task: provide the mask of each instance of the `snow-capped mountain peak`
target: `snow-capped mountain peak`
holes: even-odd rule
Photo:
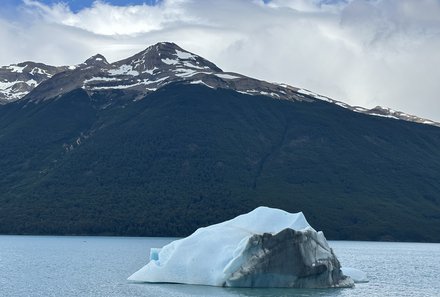
[[[269,96],[277,99],[300,100],[308,100],[297,95],[294,88],[270,83],[250,78],[236,73],[224,72],[213,63],[197,55],[183,49],[174,43],[168,42],[162,42],[151,46],[140,52],[126,59],[109,64],[104,56],[98,54],[91,57],[81,64],[64,68],[55,75],[48,76],[20,93],[16,93],[12,99],[6,102],[10,102],[20,99],[29,93],[30,100],[36,102],[49,99],[81,87],[88,92],[93,92],[123,89],[139,92],[139,97],[154,91],[161,87],[170,83],[178,82],[190,84],[201,84],[213,88],[224,88],[247,94]],[[14,67],[9,71],[15,71]],[[9,86],[4,85],[4,89]]]
[[[88,66],[96,66],[100,67],[104,66],[109,65],[108,61],[106,59],[103,55],[99,54],[96,54],[85,61],[84,64]]]
[[[143,51],[129,58],[113,63],[117,67],[124,67],[126,68],[131,67],[135,72],[153,74],[157,69],[165,70],[183,68],[188,68],[198,70],[207,70],[217,72],[221,72],[222,70],[212,63],[199,56],[185,50],[173,43],[166,42],[162,42],[149,47]]]
[[[82,88],[89,92],[100,92],[121,89],[128,90],[138,93],[137,99],[170,83],[202,84],[212,88],[222,88],[252,95],[260,95],[269,96],[277,99],[300,100],[308,100],[297,95],[294,88],[272,84],[247,77],[239,74],[224,72],[217,66],[202,57],[187,51],[173,43],[163,42],[152,46],[126,59],[109,64],[102,55],[96,55],[71,70],[61,73],[46,83],[41,84],[29,95],[32,101],[37,101],[49,99],[77,88]]]
[[[249,95],[256,95],[270,97],[274,99],[313,102],[317,100],[323,100],[354,111],[371,115],[386,117],[440,126],[440,123],[435,122],[389,109],[378,107],[371,109],[350,105],[306,90],[297,88],[284,84],[271,83],[251,78],[237,73],[225,72],[210,61],[183,49],[174,43],[168,42],[162,42],[151,46],[140,52],[128,58],[110,64],[103,55],[97,54],[87,59],[84,63],[68,67],[54,67],[39,63],[27,62],[0,67],[0,103],[6,103],[16,101],[26,96],[32,103],[50,99],[79,88],[91,93],[118,90],[127,90],[136,94],[135,101],[143,98],[148,94],[170,83],[199,84],[215,89],[219,88],[226,89]]]

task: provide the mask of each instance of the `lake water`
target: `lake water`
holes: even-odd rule
[[[139,296],[169,297],[178,296],[324,296],[440,296],[440,244],[331,241],[330,243],[343,266],[359,268],[367,273],[370,279],[370,283],[358,284],[352,289],[301,290],[295,289],[234,289],[200,286],[169,284],[135,284],[127,282],[126,278],[145,264],[148,260],[150,247],[160,247],[170,242],[172,238],[132,238],[110,237],[66,237],[32,236],[0,236],[0,296],[10,297],[37,296],[59,296],[66,297],[91,296],[95,297],[104,296],[132,297]]]

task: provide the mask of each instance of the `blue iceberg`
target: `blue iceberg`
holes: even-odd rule
[[[302,213],[289,213],[279,209],[264,207],[259,207],[251,212],[221,223],[198,229],[191,235],[185,238],[174,241],[160,249],[150,249],[150,262],[127,279],[134,282],[177,283],[232,287],[285,287],[308,288],[351,287],[355,284],[353,279],[344,274],[340,264],[333,251],[329,246],[323,233],[315,231],[309,224]],[[354,271],[360,276],[361,271],[348,269],[347,272]]]

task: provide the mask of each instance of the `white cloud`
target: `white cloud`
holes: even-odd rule
[[[23,6],[14,18],[0,17],[0,40],[9,46],[0,47],[0,65],[8,64],[24,60],[35,60],[56,64],[75,64],[98,52],[104,54],[110,61],[120,59],[135,53],[158,41],[173,41],[185,48],[209,59],[225,70],[235,71],[265,80],[283,82],[309,89],[349,103],[369,107],[383,105],[440,121],[440,85],[437,81],[440,74],[440,0],[360,0],[338,1],[300,0],[276,0],[266,3],[261,0],[163,0],[157,6],[139,5],[120,7],[97,1],[90,7],[74,13],[64,4],[48,6],[34,0],[25,0]]]
[[[163,29],[166,27],[175,25],[176,23],[193,24],[197,24],[198,20],[185,13],[184,7],[185,1],[179,0],[171,0],[162,2],[156,6],[150,6],[146,4],[130,6],[114,6],[102,1],[95,1],[91,7],[84,8],[76,13],[72,12],[67,4],[63,2],[50,6],[45,5],[35,0],[24,0],[29,13],[38,15],[44,20],[50,23],[55,23],[78,28],[91,32],[104,35],[132,35],[142,33],[146,33]]]

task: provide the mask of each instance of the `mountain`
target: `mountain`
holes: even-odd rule
[[[350,106],[303,89],[256,80],[236,73],[224,72],[212,63],[171,43],[159,43],[125,60],[109,63],[99,54],[78,65],[64,68],[36,84],[24,95],[0,106],[0,234],[96,234],[162,236],[184,236],[201,226],[223,221],[262,205],[285,209],[291,212],[303,211],[311,224],[333,239],[424,241],[440,241],[440,131],[437,123],[382,108],[370,110]]]
[[[66,71],[69,68],[64,66],[60,67],[49,66],[41,63],[27,62],[0,67],[0,104],[4,104],[10,102],[15,101],[22,98],[42,82],[50,78],[54,75],[60,72]]]
[[[262,94],[277,98],[303,100],[293,87],[272,84],[247,77],[239,74],[224,72],[214,64],[198,56],[184,50],[172,43],[159,43],[129,58],[110,64],[105,59],[102,55],[96,55],[69,71],[65,71],[38,85],[26,98],[32,97],[30,101],[37,101],[49,99],[73,90],[81,88],[90,93],[108,90],[124,90],[132,92],[138,99],[168,84],[179,82],[194,84],[202,84],[209,87],[230,89],[249,94]]]
[[[408,114],[400,111],[396,111],[392,109],[379,106],[369,109],[363,107],[357,106],[351,106],[343,102],[335,100],[325,96],[320,95],[305,89],[298,89],[297,92],[304,95],[313,97],[313,98],[321,100],[335,104],[341,107],[346,108],[355,112],[363,113],[368,115],[391,118],[394,119],[407,121],[431,125],[435,126],[440,127],[440,123],[427,119],[422,118],[417,116]]]
[[[81,88],[89,92],[120,89],[136,91],[139,98],[167,84],[174,82],[182,82],[194,84],[202,84],[212,88],[220,88],[231,89],[248,95],[263,95],[278,99],[283,99],[300,101],[321,100],[333,103],[356,112],[438,126],[440,127],[440,123],[379,106],[371,109],[350,105],[312,92],[308,90],[297,88],[284,84],[275,84],[253,79],[236,73],[224,72],[214,64],[201,57],[186,51],[173,43],[163,42],[150,47],[143,51],[131,57],[111,64],[100,54],[91,57],[81,64],[68,67],[64,66],[58,67],[38,63],[28,62],[7,66],[0,68],[0,95],[0,104],[15,101],[24,97],[35,88],[32,94],[33,101],[49,99],[73,90]],[[50,80],[54,75],[61,72],[61,74]]]

